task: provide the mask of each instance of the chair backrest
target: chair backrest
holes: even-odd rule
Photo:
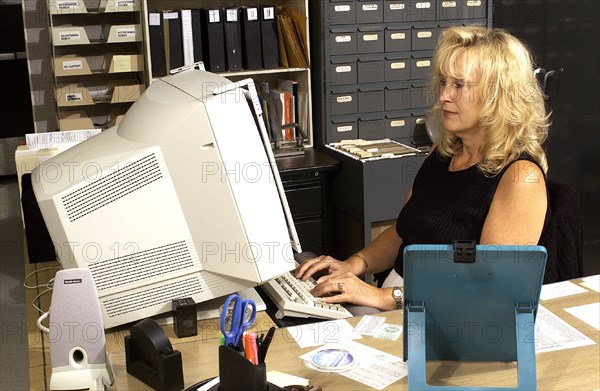
[[[542,233],[539,244],[546,247],[548,256],[544,279],[544,283],[549,283],[581,277],[583,273],[583,217],[578,193],[570,186],[547,180],[547,192],[549,201],[550,215]]]

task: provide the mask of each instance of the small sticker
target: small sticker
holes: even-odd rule
[[[152,26],[160,26],[160,13],[149,13],[149,25]]]
[[[337,5],[334,7],[334,11],[337,12],[347,12],[351,11],[351,9],[350,5]]]
[[[258,20],[258,8],[254,7],[249,7],[251,8],[247,8],[247,19],[250,21],[254,21]]]
[[[416,64],[417,67],[429,67],[431,65],[431,61],[429,60],[419,60],[421,61],[417,61]]]
[[[340,126],[336,128],[337,132],[347,132],[352,131],[353,127],[354,126],[349,125],[345,125],[347,126]]]
[[[389,8],[391,9],[389,10],[395,11],[400,10],[404,10],[405,8],[405,4],[403,3],[398,3],[396,4],[390,4]]]
[[[469,7],[476,7],[481,6],[482,2],[479,0],[469,0],[471,1],[467,1],[466,5]]]
[[[271,20],[275,18],[275,14],[274,7],[264,7],[263,10],[263,19],[266,20]]]
[[[406,33],[402,32],[403,33],[392,33],[390,37],[391,37],[392,40],[402,40],[406,39]]]
[[[378,5],[376,4],[366,4],[362,6],[362,10],[366,12],[373,11],[377,11],[378,9]]]
[[[83,101],[83,94],[81,93],[67,93],[65,97],[65,98],[68,103],[77,102]]]
[[[393,127],[404,127],[406,123],[405,120],[394,120],[390,122],[390,126]]]
[[[443,1],[441,5],[442,5],[443,8],[453,8],[457,7],[456,1]]]
[[[62,66],[64,71],[68,71],[81,70],[83,69],[83,61],[81,60],[72,60],[70,61],[63,61]]]
[[[72,10],[80,7],[80,5],[79,1],[57,1],[56,3],[56,7],[60,10],[65,10],[67,9]]]
[[[220,21],[220,13],[218,9],[213,9],[208,11],[209,21],[209,23],[219,23]]]
[[[116,7],[119,8],[128,8],[135,7],[136,3],[136,0],[117,0],[115,3]]]
[[[377,34],[366,34],[362,36],[363,41],[376,41],[379,39],[379,35]]]
[[[59,40],[62,41],[79,40],[81,39],[81,35],[79,31],[61,31],[59,34]]]
[[[351,66],[337,66],[335,69],[336,73],[345,73],[353,71]]]
[[[426,119],[424,118],[418,118],[415,120],[416,124],[424,124],[426,123]]]
[[[417,38],[422,39],[424,39],[431,38],[433,34],[431,31],[422,31],[417,33]]]
[[[238,20],[238,14],[237,9],[227,9],[226,12],[226,21],[229,22],[237,22]]]
[[[133,28],[120,28],[116,30],[117,37],[120,38],[135,38],[136,36],[136,30]]]
[[[348,35],[340,35],[342,36],[337,36],[335,37],[335,41],[338,43],[344,43],[351,42],[352,40],[352,36]]]
[[[130,55],[114,55],[113,58],[113,64],[114,64],[113,68],[114,72],[129,72],[133,70],[132,68],[131,57]]]
[[[420,3],[416,3],[416,8],[419,9],[427,9],[431,7],[431,3],[429,2],[418,2]]]
[[[404,69],[406,66],[405,62],[394,62],[390,64],[391,69],[395,70],[398,69]]]
[[[340,96],[336,98],[336,102],[339,103],[348,103],[353,101],[352,96]]]
[[[171,19],[177,19],[179,18],[179,14],[176,12],[163,12],[163,18],[168,20]]]

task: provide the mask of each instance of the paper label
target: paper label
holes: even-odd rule
[[[114,55],[112,61],[113,59],[113,68],[114,72],[129,72],[133,71],[132,67],[131,56],[127,55]]]
[[[363,36],[363,41],[377,41],[379,39],[379,35],[377,34],[366,34],[364,35]]]
[[[390,126],[393,127],[404,127],[405,125],[405,120],[394,120],[390,122]]]
[[[457,6],[456,1],[443,1],[441,5],[442,5],[443,8],[455,8]]]
[[[247,20],[251,21],[255,21],[258,20],[258,8],[254,7],[249,7],[251,8],[247,8]]]
[[[66,101],[69,103],[75,102],[79,102],[83,101],[83,94],[81,93],[67,93],[65,96]]]
[[[266,20],[272,20],[275,18],[274,13],[274,7],[264,7],[263,10],[263,19]]]
[[[213,9],[208,11],[209,23],[219,23],[220,21],[220,13],[218,9]]]
[[[416,64],[417,67],[429,67],[431,65],[431,61],[429,60],[419,60],[421,61],[417,61]]]
[[[163,18],[166,19],[178,19],[179,15],[177,12],[163,12]]]
[[[433,33],[430,31],[422,31],[417,33],[417,38],[423,39],[430,38],[432,37]]]
[[[136,36],[136,30],[133,28],[120,28],[116,30],[117,37],[120,38],[133,38],[133,40]]]
[[[425,118],[417,118],[415,122],[417,123],[415,124],[425,124],[426,120]]]
[[[351,66],[337,66],[335,69],[336,73],[345,73],[353,71]]]
[[[229,22],[237,22],[238,20],[238,14],[237,9],[227,9],[226,12],[226,21]]]
[[[351,42],[352,40],[352,36],[348,35],[344,35],[340,36],[337,36],[335,37],[335,41],[338,43],[342,43]]]
[[[481,4],[483,3],[479,0],[469,0],[471,1],[467,1],[466,5],[469,7],[474,7],[483,5]]]
[[[116,7],[119,8],[130,8],[135,6],[136,4],[136,0],[117,0],[115,3]]]
[[[393,70],[400,69],[404,69],[406,66],[405,62],[394,62],[390,64],[391,69],[395,69]]]
[[[337,103],[348,103],[352,101],[352,96],[339,96],[341,97],[337,97],[336,100]]]
[[[417,9],[427,9],[431,7],[431,3],[429,2],[418,2],[420,3],[416,3],[415,5]]]
[[[149,25],[152,26],[160,26],[160,13],[149,13]]]
[[[69,10],[75,9],[80,7],[80,2],[78,1],[69,0],[67,1],[57,1],[56,4],[57,9],[62,10],[70,9]]]
[[[376,4],[366,4],[362,6],[362,10],[365,11],[377,11],[378,9],[378,5]]]
[[[59,40],[61,41],[80,40],[81,36],[79,31],[61,31],[59,34]]]
[[[406,33],[402,32],[403,33],[392,33],[390,37],[391,37],[392,40],[402,40],[406,39]]]
[[[62,66],[64,71],[82,70],[83,68],[83,61],[81,60],[72,60],[68,61],[63,61]]]
[[[334,7],[334,11],[337,12],[347,12],[351,11],[351,6],[349,5],[337,5]]]
[[[389,9],[393,11],[397,10],[401,10],[405,9],[405,5],[404,3],[401,3],[397,4],[391,4],[389,5]]]
[[[354,126],[348,125],[346,126],[340,126],[336,128],[337,132],[347,132],[352,131],[353,127]]]

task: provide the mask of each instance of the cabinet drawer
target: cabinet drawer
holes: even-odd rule
[[[322,220],[317,219],[313,220],[296,220],[295,225],[302,247],[303,251],[309,251],[319,255],[323,254],[323,224]]]
[[[305,181],[284,182],[284,186],[286,195],[291,212],[294,218],[309,214],[320,214],[322,210],[322,188],[319,180],[309,180]]]

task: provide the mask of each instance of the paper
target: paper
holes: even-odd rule
[[[267,372],[267,381],[281,388],[292,385],[300,385],[305,387],[309,385],[309,380],[301,377],[295,376],[274,370],[272,370]]]
[[[384,323],[377,331],[373,336],[379,339],[383,339],[392,341],[396,341],[402,333],[403,329],[403,325],[398,325],[386,324]]]
[[[101,132],[98,128],[93,130],[62,131],[58,132],[36,133],[26,134],[26,144],[30,150],[35,150],[45,148],[51,148],[57,146],[66,145],[71,146],[83,141]]]
[[[592,275],[594,276],[590,276],[582,278],[582,285],[598,292],[600,292],[600,275]]]
[[[580,319],[600,331],[600,303],[596,302],[590,304],[574,307],[564,309],[574,316]]]
[[[307,324],[299,326],[288,327],[287,331],[298,344],[302,348],[322,345],[328,343],[338,343],[342,341],[362,338],[360,334],[354,332],[354,328],[344,319],[341,320],[327,321],[317,323]]]
[[[540,298],[542,300],[549,300],[561,297],[587,292],[587,290],[569,281],[560,282],[544,285],[542,286]]]
[[[354,330],[356,332],[364,335],[368,335],[373,336],[378,330],[385,322],[385,318],[376,316],[368,315],[364,315]]]
[[[585,346],[594,344],[593,341],[541,305],[539,305],[536,318],[535,331],[536,354],[545,352]]]
[[[328,344],[313,351],[299,357],[306,361],[310,361],[313,355],[319,351],[326,348],[341,348],[350,351],[357,357],[359,357],[359,362],[350,369],[344,372],[336,372],[341,375],[359,382],[373,388],[380,390],[385,388],[407,375],[408,371],[407,363],[403,362],[401,358],[367,346],[354,341],[346,341],[335,344]]]

